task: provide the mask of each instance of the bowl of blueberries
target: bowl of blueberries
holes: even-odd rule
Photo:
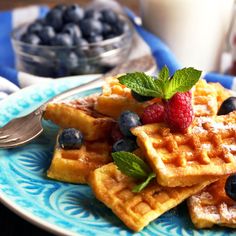
[[[16,63],[18,70],[39,76],[56,78],[61,77],[85,74],[105,73],[116,66],[123,62],[128,55],[131,49],[133,37],[133,28],[127,17],[110,9],[100,9],[82,8],[77,4],[71,5],[58,5],[48,11],[44,18],[22,25],[14,30],[12,34],[12,43],[16,58]]]

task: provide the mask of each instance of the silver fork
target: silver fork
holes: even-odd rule
[[[116,67],[108,73],[96,80],[74,88],[68,90],[57,95],[51,99],[46,102],[38,108],[30,113],[26,115],[12,120],[0,129],[0,148],[11,148],[19,146],[27,143],[31,141],[37,137],[43,131],[42,120],[43,113],[47,104],[50,102],[62,101],[63,100],[79,93],[88,88],[88,86],[93,88],[101,86],[104,81],[106,77],[128,72],[141,71],[152,74],[156,70],[155,61],[151,56],[147,55],[136,59],[130,60]]]

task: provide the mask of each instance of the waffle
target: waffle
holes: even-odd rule
[[[211,178],[213,175],[217,176],[229,174],[236,170],[236,111],[235,111],[223,116],[209,117],[199,117],[194,120],[186,134],[180,133],[171,133],[166,124],[162,123],[141,126],[131,129],[132,133],[137,136],[137,141],[153,170],[156,174],[158,183],[164,186],[174,187],[177,186],[189,186],[200,182],[207,178]]]
[[[133,193],[132,189],[136,184],[136,180],[121,173],[113,163],[110,163],[99,168],[92,172],[89,177],[89,183],[97,199],[103,202],[107,206],[131,229],[135,231],[139,231],[141,230],[152,221],[157,218],[162,214],[180,203],[191,195],[198,192],[211,182],[209,181],[205,181],[198,185],[187,187],[181,187],[171,188],[159,186],[155,181],[151,182],[146,188],[139,193]]]
[[[95,110],[103,114],[114,118],[117,119],[123,111],[128,110],[135,112],[140,115],[141,115],[144,109],[147,105],[151,104],[156,101],[160,101],[160,99],[154,99],[151,101],[146,102],[142,103],[138,102],[132,97],[130,89],[119,83],[118,79],[116,78],[107,78],[105,85],[104,83],[102,94],[98,96],[97,100],[95,104]]]
[[[217,97],[218,108],[220,108],[221,105],[224,101],[225,100],[231,96],[232,96],[232,92],[231,92],[223,87],[220,83],[208,83],[213,87],[214,87],[216,91]]]
[[[218,181],[205,188],[202,192],[190,197],[188,200],[188,206],[191,218],[194,225],[198,228],[210,228],[215,224],[229,227],[236,228],[236,201],[234,201],[227,196],[224,189],[225,182],[227,177],[223,177]]]
[[[120,84],[117,78],[108,78],[103,88],[102,95],[98,97],[95,106],[95,110],[103,114],[114,118],[118,118],[122,111],[129,110],[141,115],[145,107],[149,105],[160,101],[160,99],[153,99],[147,102],[138,102],[133,98],[131,94],[131,90]],[[208,83],[204,80],[199,80],[197,84],[193,87],[193,104],[195,115],[196,117],[205,116],[213,116],[217,114],[218,109],[224,100],[230,96],[230,93],[218,83]]]
[[[107,141],[85,141],[81,148],[77,149],[67,150],[60,148],[57,141],[54,152],[52,161],[49,169],[47,172],[47,177],[61,181],[73,183],[87,183],[87,178],[90,172],[91,171],[107,163],[111,162],[110,152],[111,148]]]
[[[208,83],[204,80],[199,80],[197,84],[194,86],[193,93],[193,103],[194,113],[195,117],[208,116],[215,116],[217,113],[220,106],[224,100],[230,96],[230,93],[222,86],[218,83]]]
[[[85,140],[93,141],[96,140],[106,138],[109,134],[114,123],[114,120],[108,117],[105,117],[94,110],[94,104],[96,99],[96,95],[92,97],[88,97],[84,99],[80,99],[72,101],[59,103],[49,103],[46,107],[44,114],[43,119],[50,120],[59,126],[63,128],[74,128],[79,129],[83,133]]]

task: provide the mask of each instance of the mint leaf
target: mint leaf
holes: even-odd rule
[[[173,76],[173,77],[169,82],[165,84],[164,91],[164,97],[165,99],[169,99],[177,92],[185,92],[190,90],[196,83],[199,79],[201,75],[201,71],[197,70],[193,68],[183,68],[185,69],[177,70]]]
[[[158,75],[158,80],[164,81],[168,80],[168,79],[170,75],[169,74],[169,70],[167,66],[165,65],[161,70]]]
[[[144,96],[158,97],[162,97],[163,96],[162,89],[156,84],[154,79],[150,76],[149,76],[142,72],[135,72],[133,73],[128,73],[125,75],[121,76],[118,78],[119,82],[137,93]]]
[[[122,151],[120,152],[116,152],[112,153],[112,155],[114,162],[117,166],[120,171],[128,176],[136,178],[140,178],[142,179],[148,177],[148,176],[151,171],[148,165],[140,158],[134,154],[129,152]]]
[[[145,188],[149,183],[152,179],[156,177],[155,172],[154,174],[153,172],[149,174],[145,181],[135,186],[132,190],[132,192],[136,192],[135,193],[139,192]]]

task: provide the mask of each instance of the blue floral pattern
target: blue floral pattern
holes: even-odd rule
[[[141,232],[137,233],[131,232],[109,209],[96,199],[88,186],[64,183],[51,180],[46,177],[46,172],[50,164],[56,135],[57,127],[48,122],[44,122],[45,131],[41,136],[31,143],[23,147],[7,150],[0,150],[0,198],[29,218],[33,221],[40,222],[44,225],[45,229],[49,228],[56,233],[61,233],[83,235],[89,236],[92,235],[120,235],[124,236],[133,235],[205,235],[210,236],[235,235],[233,230],[222,228],[215,228],[211,230],[195,230],[189,218],[185,204],[182,204],[176,208],[168,212],[153,222]],[[0,126],[5,124],[14,117],[25,114],[56,94],[70,87],[80,84],[82,81],[74,80],[69,83],[65,80],[59,80],[56,82],[52,82],[39,86],[33,86],[18,93],[1,102],[0,111]],[[79,94],[83,96],[94,93],[100,90],[94,89]]]

